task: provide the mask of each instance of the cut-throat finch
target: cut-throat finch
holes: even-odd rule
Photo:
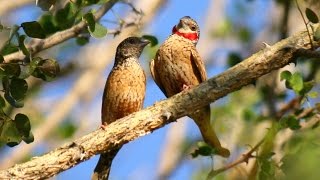
[[[199,84],[207,79],[207,76],[204,64],[196,48],[196,45],[200,36],[200,32],[199,27],[195,20],[187,16],[180,18],[178,25],[173,26],[172,33],[160,47],[156,54],[156,57],[150,63],[150,68],[153,79],[162,91],[168,98],[182,91]],[[190,116],[195,122],[199,128],[205,142],[211,146],[216,150],[216,154],[225,157],[229,157],[230,153],[228,149],[222,147],[213,127],[210,122],[210,104],[188,115]]]
[[[134,37],[129,37],[122,41],[117,47],[114,65],[109,75],[105,85],[102,103],[101,115],[102,123],[102,127],[106,127],[109,124],[132,113],[140,110],[143,106],[145,96],[146,84],[146,79],[144,71],[139,63],[139,58],[144,48],[149,42],[145,39]],[[121,147],[117,148],[101,155],[92,175],[92,180],[103,180],[108,179],[112,162]]]

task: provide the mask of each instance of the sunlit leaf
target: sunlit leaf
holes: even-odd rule
[[[21,26],[24,30],[26,34],[30,37],[42,39],[44,39],[46,36],[44,29],[41,26],[37,21],[32,21],[30,22],[25,22],[21,24]]]
[[[91,31],[89,28],[90,35],[95,38],[104,38],[102,37],[106,36],[107,32],[108,32],[106,28],[100,24],[96,22],[95,24],[95,28],[94,31]]]
[[[314,91],[313,91],[309,93],[308,92],[308,96],[311,98],[317,98],[318,96],[318,92]]]
[[[289,81],[290,85],[294,91],[298,94],[303,88],[303,79],[301,74],[296,72],[296,73],[293,74]]]

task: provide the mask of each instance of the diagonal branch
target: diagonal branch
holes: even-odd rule
[[[70,28],[63,31],[58,32],[53,35],[48,37],[48,38],[40,40],[36,40],[35,42],[30,43],[26,46],[29,50],[29,52],[33,55],[43,50],[47,49],[63,42],[77,36],[84,28],[86,28],[87,23],[86,25],[85,21],[80,21],[78,24]],[[109,1],[100,7],[94,15],[96,20],[98,20],[107,12],[112,8],[115,3],[119,1],[120,0],[109,0]],[[23,51],[17,51],[19,52],[12,53],[5,56],[4,57],[5,62],[9,62],[13,60],[21,60],[26,56],[21,52]]]
[[[199,85],[189,91],[180,93],[170,98],[157,103],[152,106],[123,118],[111,124],[104,130],[99,129],[78,139],[71,143],[58,148],[40,157],[34,158],[27,162],[15,166],[5,170],[0,171],[0,177],[10,179],[18,178],[25,179],[41,179],[50,177],[60,172],[68,169],[88,159],[97,154],[109,151],[147,134],[192,112],[226,95],[254,82],[258,78],[272,71],[280,68],[290,63],[296,58],[298,49],[302,48],[307,49],[311,48],[307,32],[303,31],[294,35],[260,51],[237,65]],[[312,42],[315,47],[320,47],[320,42]]]

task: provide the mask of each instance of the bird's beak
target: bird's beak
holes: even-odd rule
[[[141,38],[140,41],[140,45],[143,47],[147,46],[146,45],[150,43],[150,41],[144,38]]]

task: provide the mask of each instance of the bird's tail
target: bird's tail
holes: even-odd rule
[[[94,170],[94,172],[91,178],[91,180],[108,180],[112,162],[117,153],[119,152],[120,148],[119,148],[111,151],[110,152],[101,154],[98,162]]]
[[[216,154],[221,156],[224,157],[229,157],[230,155],[230,151],[227,149],[221,146],[221,144],[216,134],[213,126],[211,125],[210,120],[210,106],[207,106],[203,108],[190,115],[190,117],[194,120],[198,127],[200,131],[205,142],[214,148],[215,148],[216,152]]]

